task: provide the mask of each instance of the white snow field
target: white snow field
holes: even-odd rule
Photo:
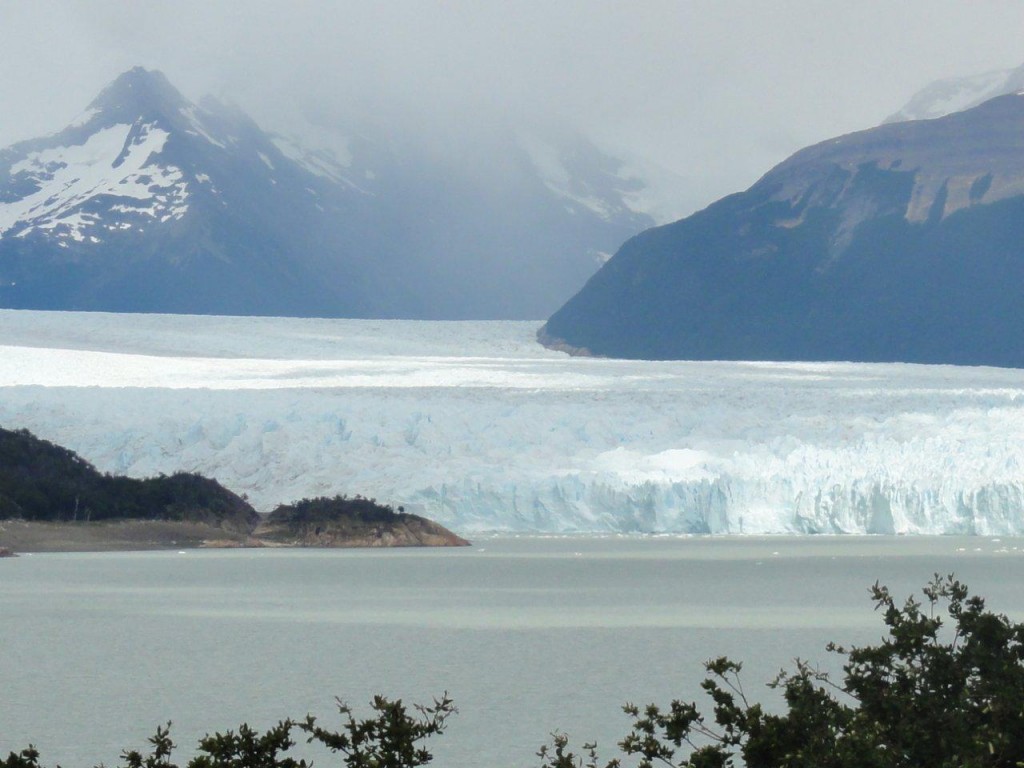
[[[266,512],[278,503],[322,494],[363,494],[431,517],[460,531],[763,533],[923,533],[1024,534],[1024,370],[917,365],[648,362],[571,358],[534,343],[535,323],[360,321],[32,312],[0,310],[0,426],[25,429],[79,452],[101,470],[139,476],[189,469],[213,476]]]

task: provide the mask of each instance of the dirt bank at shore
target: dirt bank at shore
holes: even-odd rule
[[[15,553],[155,550],[206,547],[234,547],[261,544],[247,535],[200,523],[164,521],[133,521],[73,523],[52,523],[3,520],[0,524],[0,547]]]
[[[414,516],[410,519],[388,526],[357,526],[351,530],[339,531],[327,525],[316,533],[258,527],[252,535],[196,522],[152,521],[133,520],[121,521],[53,523],[0,520],[0,551],[9,556],[21,553],[133,551],[209,548],[267,547],[318,548],[350,548],[468,546],[469,542],[434,523]]]

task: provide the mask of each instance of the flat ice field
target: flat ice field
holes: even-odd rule
[[[315,320],[4,311],[0,311],[0,426],[22,428],[78,451],[101,470],[140,476],[190,469],[215,477],[262,509],[306,496],[360,493],[433,518],[460,531],[586,531],[728,533],[816,532],[1024,534],[1024,370],[909,365],[647,362],[573,358],[541,348],[533,339],[538,324]]]

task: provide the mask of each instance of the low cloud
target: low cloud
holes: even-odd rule
[[[192,99],[208,93],[230,98],[262,120],[313,103],[325,115],[391,126],[457,150],[473,135],[504,126],[578,129],[611,149],[653,160],[690,179],[707,201],[750,184],[772,165],[803,145],[880,122],[927,82],[937,78],[1019,65],[1024,4],[999,0],[982,4],[935,0],[823,4],[809,0],[776,3],[742,0],[708,3],[649,0],[640,3],[571,1],[486,4],[471,2],[202,2],[190,0],[173,4],[41,2],[4,4],[0,12],[0,96],[5,106],[0,145],[59,129],[119,72],[136,64],[160,69]]]

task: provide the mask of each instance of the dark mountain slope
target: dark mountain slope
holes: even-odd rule
[[[969,111],[935,120],[890,124],[806,148],[772,170],[748,191],[725,198],[686,220],[648,231],[630,240],[544,327],[541,338],[601,355],[662,359],[845,360],[1024,366],[1024,289],[1024,96],[1001,96]]]

